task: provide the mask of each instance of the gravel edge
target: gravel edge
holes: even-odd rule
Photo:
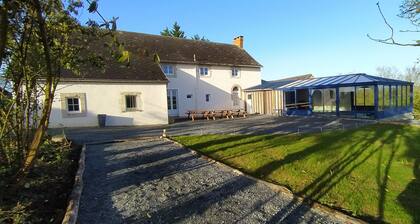
[[[81,151],[79,160],[78,164],[78,168],[77,172],[75,176],[75,180],[71,194],[69,197],[69,200],[65,215],[63,219],[62,224],[75,224],[77,220],[80,201],[83,188],[83,176],[85,168],[85,156],[86,144],[84,144]]]
[[[297,200],[299,203],[303,203],[305,201],[304,198],[294,195],[292,191],[286,187],[281,185],[276,184],[256,178],[245,173],[237,169],[226,164],[222,163],[207,156],[197,151],[187,147],[180,143],[174,140],[169,137],[165,137],[163,138],[179,146],[189,150],[192,154],[196,155],[221,167],[225,169],[231,170],[233,172],[263,184],[267,186],[276,192],[281,194],[285,194],[292,198]],[[316,208],[316,209],[329,214],[334,217],[343,221],[343,223],[368,224],[368,222],[359,219],[348,215],[336,210],[321,204],[317,202],[313,202],[312,208]]]

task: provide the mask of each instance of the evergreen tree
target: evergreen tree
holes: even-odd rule
[[[167,36],[181,38],[186,38],[185,33],[186,32],[182,31],[180,25],[176,22],[175,22],[172,27],[172,29],[169,29],[167,26],[162,32],[161,30],[161,35],[163,36]]]

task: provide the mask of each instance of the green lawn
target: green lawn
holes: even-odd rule
[[[354,130],[329,132],[319,134],[291,135],[220,135],[182,136],[173,138],[184,145],[241,170],[254,176],[289,187],[294,193],[332,207],[338,207],[349,212],[358,217],[364,217],[367,221],[378,220],[394,223],[420,223],[420,127],[378,124]]]

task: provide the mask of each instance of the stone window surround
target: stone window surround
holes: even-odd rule
[[[61,109],[61,113],[63,118],[83,117],[86,117],[87,115],[86,102],[86,94],[84,93],[60,93]],[[79,106],[80,112],[70,112],[68,111],[67,98],[78,98],[79,100]]]
[[[122,112],[128,112],[143,111],[143,107],[141,97],[141,92],[122,92],[121,94],[121,98],[120,103]],[[132,95],[136,96],[136,108],[127,108],[126,105],[126,96],[128,95]]]

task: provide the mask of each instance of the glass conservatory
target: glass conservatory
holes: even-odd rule
[[[413,83],[404,81],[373,76],[365,74],[351,74],[345,75],[299,80],[278,88],[284,92],[284,109],[287,115],[307,115],[318,114],[364,118],[379,119],[412,112],[413,108]]]

